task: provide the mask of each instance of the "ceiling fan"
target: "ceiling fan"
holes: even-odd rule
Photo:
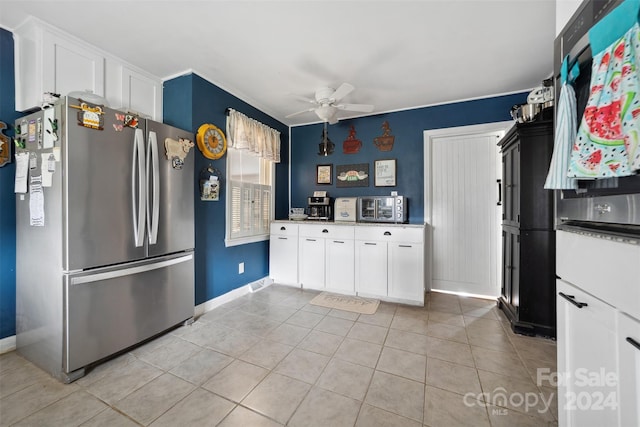
[[[344,82],[338,89],[334,90],[333,88],[323,87],[316,90],[314,100],[306,99],[305,100],[317,106],[287,115],[286,118],[309,112],[315,112],[318,117],[329,124],[334,124],[338,122],[337,111],[341,110],[361,112],[373,112],[374,105],[362,104],[352,104],[340,103],[339,101],[355,89],[354,86]]]

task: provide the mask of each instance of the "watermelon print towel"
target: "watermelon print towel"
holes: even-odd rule
[[[591,84],[591,92],[580,124],[575,142],[572,149],[568,177],[586,179],[617,177],[632,175],[640,169],[640,149],[639,145],[640,123],[640,79],[639,75],[640,59],[640,26],[636,23],[624,36],[593,57]]]

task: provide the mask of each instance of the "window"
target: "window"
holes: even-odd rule
[[[259,123],[231,109],[227,124],[227,138],[229,146],[227,153],[227,203],[226,232],[225,245],[231,246],[269,239],[269,226],[274,216],[275,163],[279,161],[279,132]]]
[[[226,242],[228,246],[268,239],[269,225],[273,217],[273,210],[272,191],[275,165],[272,161],[259,157],[247,151],[229,148],[227,160],[227,192],[228,196],[227,207],[227,235]]]

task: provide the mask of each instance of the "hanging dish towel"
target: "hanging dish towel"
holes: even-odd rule
[[[544,186],[545,189],[573,189],[577,188],[577,179],[567,177],[572,148],[576,137],[577,122],[576,103],[575,92],[571,84],[579,74],[579,68],[578,63],[574,65],[570,74],[568,72],[568,55],[562,63],[561,72],[561,79],[562,85],[557,106],[554,141],[554,148],[548,174]]]
[[[632,175],[640,168],[640,151],[639,144],[640,122],[640,27],[638,23],[638,0],[627,0],[599,23],[589,32],[590,42],[594,53],[591,82],[591,91],[572,151],[568,177],[587,179],[617,177]]]

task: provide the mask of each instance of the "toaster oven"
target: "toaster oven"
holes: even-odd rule
[[[408,199],[404,196],[369,196],[367,197],[359,197],[357,207],[357,221],[362,222],[400,223],[408,223]]]

